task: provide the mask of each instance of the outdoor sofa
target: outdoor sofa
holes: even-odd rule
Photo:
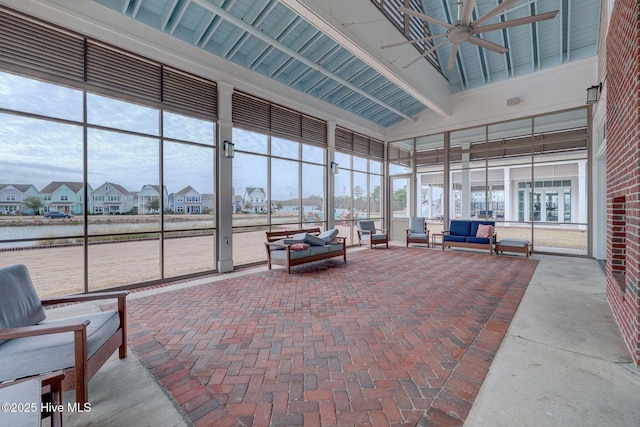
[[[287,271],[290,275],[292,266],[298,265],[330,258],[342,256],[344,261],[347,262],[346,253],[346,238],[337,236],[338,230],[334,228],[321,233],[319,228],[311,228],[307,229],[267,231],[265,246],[267,254],[268,269],[271,269],[272,265],[281,265],[287,268]]]
[[[443,230],[442,249],[455,247],[485,250],[489,251],[490,255],[493,255],[494,247],[496,243],[495,222],[491,221],[467,220],[450,220],[449,230]]]

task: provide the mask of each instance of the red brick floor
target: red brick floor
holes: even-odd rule
[[[415,248],[393,247],[353,252],[345,265],[341,260],[320,262],[294,268],[294,274],[289,275],[281,268],[131,300],[128,305],[130,324],[130,345],[195,426],[462,426],[536,267],[537,260]]]

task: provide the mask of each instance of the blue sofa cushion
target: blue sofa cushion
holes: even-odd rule
[[[26,265],[16,264],[0,268],[0,329],[28,326],[31,326],[39,323],[45,319],[45,311],[30,278]],[[5,343],[7,340],[0,340],[0,344]]]
[[[74,350],[74,337],[73,332],[64,332],[62,333],[12,339],[0,346],[0,381],[38,374],[42,372],[66,369],[75,365]],[[115,334],[120,325],[118,311],[106,311],[68,318],[42,322],[43,325],[61,325],[78,324],[90,319],[90,323],[87,327],[87,356],[90,357]]]
[[[471,225],[471,229],[469,234],[467,235],[470,236],[475,237],[477,234],[478,229],[478,225],[482,224],[486,225],[490,225],[494,227],[495,227],[495,222],[493,221],[473,221]]]
[[[489,239],[487,238],[471,237],[467,237],[466,240],[467,243],[486,244],[488,245],[489,241]]]
[[[450,236],[471,236],[471,221],[464,221],[452,220],[450,224]]]
[[[465,236],[459,236],[445,235],[444,237],[444,241],[457,242],[466,242],[467,237]]]

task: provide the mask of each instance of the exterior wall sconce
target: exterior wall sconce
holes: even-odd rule
[[[233,158],[234,156],[234,143],[233,143],[229,141],[224,141],[223,145],[226,159],[227,158]]]
[[[602,83],[598,83],[600,84],[592,86],[589,88],[587,88],[587,99],[586,103],[588,104],[592,104],[598,102],[600,93],[602,89]]]
[[[339,164],[335,162],[332,161],[330,164],[330,169],[332,174],[338,174],[339,172]]]

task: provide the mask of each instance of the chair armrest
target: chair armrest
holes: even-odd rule
[[[273,242],[264,242],[265,246],[268,248],[272,246],[279,247],[287,249],[292,245],[290,244],[279,243]]]
[[[112,292],[104,292],[84,294],[62,296],[56,297],[50,297],[41,299],[42,305],[49,305],[66,303],[75,302],[82,302],[95,300],[110,299],[121,299],[126,297],[129,293],[129,291],[116,291]]]
[[[4,329],[0,330],[0,340],[7,340],[17,338],[52,334],[76,331],[84,331],[90,323],[90,320],[86,320],[81,323],[77,323],[65,325],[37,325]]]

